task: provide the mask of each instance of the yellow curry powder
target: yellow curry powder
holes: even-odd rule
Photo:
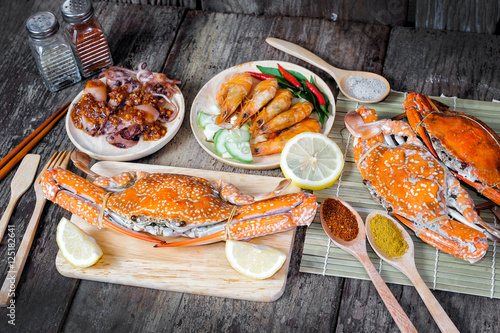
[[[405,254],[408,248],[408,245],[404,238],[400,229],[388,218],[379,214],[370,219],[369,223],[375,243],[389,258],[398,258]]]

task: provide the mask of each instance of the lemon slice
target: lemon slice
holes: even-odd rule
[[[241,274],[247,277],[255,279],[266,279],[274,275],[283,265],[286,260],[286,254],[276,249],[263,245],[259,245],[246,242],[231,240],[227,240],[225,248],[226,257],[232,267]]]
[[[58,224],[57,229],[56,240],[62,255],[69,263],[76,267],[83,268],[94,265],[101,257],[103,253],[101,249],[96,243],[94,238],[90,237],[74,224],[67,219],[63,217]]]
[[[338,145],[322,133],[304,132],[290,139],[285,146],[281,154],[280,166],[285,177],[291,179],[294,185],[304,189],[317,190],[323,189],[332,185],[337,180],[340,175],[344,165],[344,160],[343,155]]]

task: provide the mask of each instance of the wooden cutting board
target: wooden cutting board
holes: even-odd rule
[[[164,290],[256,301],[269,302],[276,300],[281,296],[285,288],[291,252],[293,245],[295,230],[253,239],[252,243],[267,245],[287,253],[287,260],[281,269],[271,279],[261,280],[254,280],[247,278],[233,270],[225,258],[225,242],[194,247],[176,248],[154,248],[153,244],[126,236],[108,229],[100,230],[74,215],[70,219],[89,235],[95,238],[104,254],[97,264],[85,269],[75,268],[64,259],[59,252],[56,258],[56,267],[61,274],[67,277],[141,287]],[[266,192],[275,187],[283,179],[281,178],[162,166],[106,161],[95,164],[91,169],[101,175],[110,176],[123,171],[140,170],[151,172],[160,172],[175,173],[199,176],[210,180],[223,179],[236,185],[245,193],[252,194]],[[296,192],[301,190],[291,185],[285,193]]]

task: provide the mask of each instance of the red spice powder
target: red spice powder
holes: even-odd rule
[[[331,198],[327,198],[322,203],[322,208],[323,218],[331,231],[334,235],[345,241],[351,241],[357,237],[359,230],[357,220],[354,214],[338,200]]]

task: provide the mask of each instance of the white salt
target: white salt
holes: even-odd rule
[[[370,79],[357,75],[350,75],[346,80],[344,89],[346,94],[347,94],[354,98],[367,101],[376,99],[382,96],[386,91],[386,87],[385,83],[381,80],[377,79]]]

